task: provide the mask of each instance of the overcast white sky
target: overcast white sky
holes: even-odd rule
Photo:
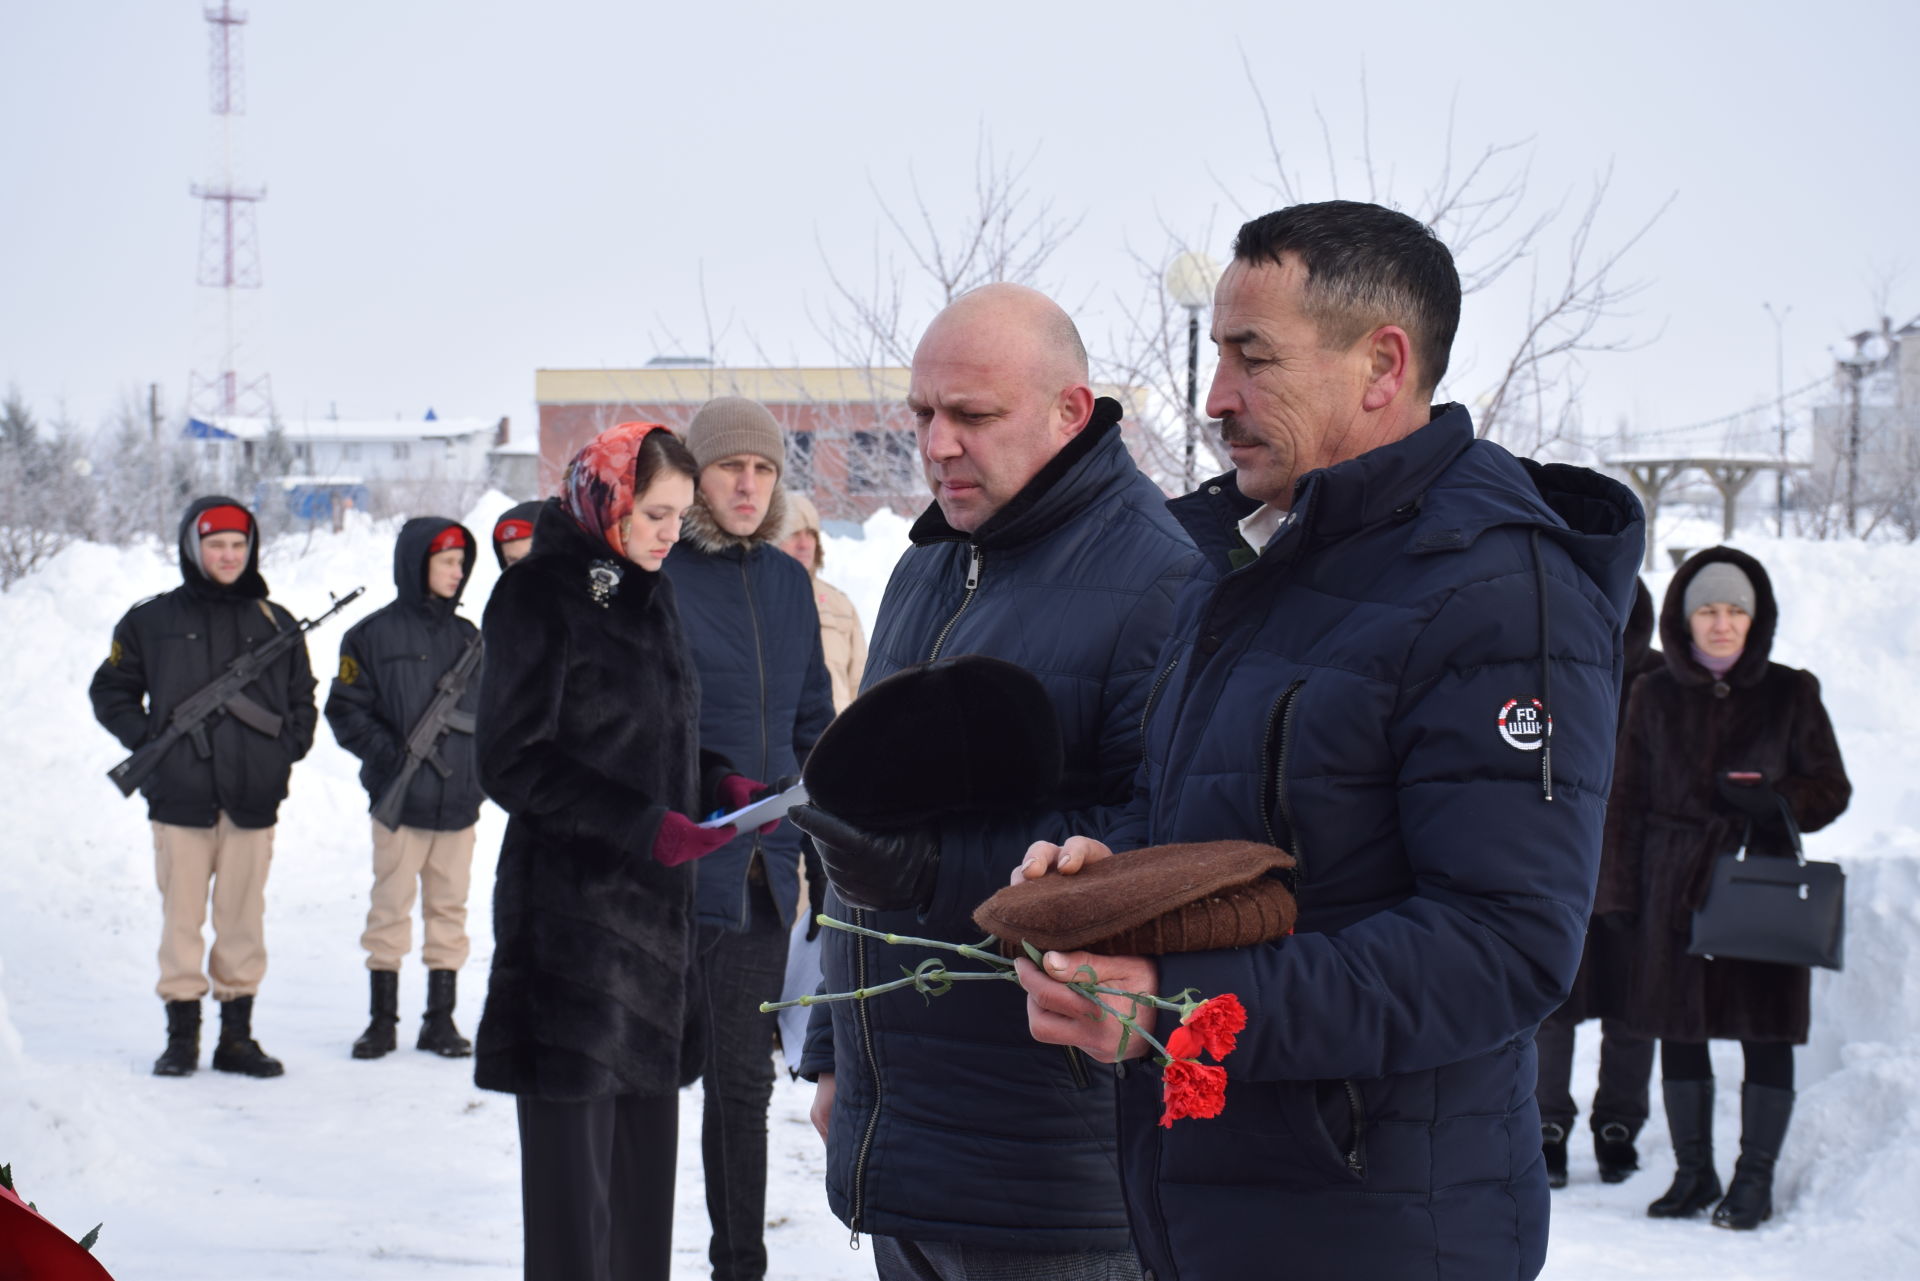
[[[1010,155],[1036,154],[1028,185],[1082,225],[1049,273],[1097,349],[1139,287],[1126,246],[1157,253],[1167,224],[1225,251],[1240,220],[1275,205],[1262,119],[1239,60],[1244,49],[1310,198],[1332,195],[1314,103],[1328,116],[1345,196],[1361,196],[1360,76],[1369,80],[1374,166],[1409,201],[1438,168],[1449,100],[1457,100],[1456,156],[1531,137],[1533,206],[1541,210],[1615,166],[1599,244],[1614,243],[1672,193],[1676,203],[1629,260],[1628,273],[1651,283],[1620,332],[1656,342],[1587,362],[1586,421],[1660,428],[1737,409],[1774,393],[1774,326],[1761,304],[1785,308],[1786,384],[1818,376],[1844,335],[1873,322],[1883,279],[1896,325],[1920,310],[1920,117],[1912,94],[1920,5],[1901,0],[1835,5],[1760,3],[1237,3],[659,4],[469,0],[247,0],[244,177],[269,187],[259,218],[266,281],[244,371],[268,371],[283,415],[506,415],[531,427],[535,368],[640,364],[659,351],[703,346],[702,277],[723,360],[825,361],[830,356],[810,316],[830,301],[822,250],[857,275],[883,232],[869,182],[904,204],[910,165],[942,215],[964,216],[980,134]],[[207,30],[198,0],[0,1],[0,376],[42,411],[97,424],[126,390],[159,381],[168,407],[181,408],[196,356],[198,206],[187,185],[215,174],[207,90]],[[1513,343],[1514,299],[1469,298],[1456,355],[1462,396]]]

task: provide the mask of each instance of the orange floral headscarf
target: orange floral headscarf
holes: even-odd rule
[[[616,554],[625,559],[626,551],[620,537],[620,523],[630,515],[635,498],[634,486],[638,454],[645,436],[656,430],[668,430],[663,424],[632,421],[611,426],[581,448],[569,463],[561,488],[562,507],[587,534],[603,538]]]

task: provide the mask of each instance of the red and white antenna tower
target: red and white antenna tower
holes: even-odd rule
[[[190,193],[202,202],[198,285],[221,290],[222,342],[216,369],[212,374],[193,373],[190,378],[190,411],[207,416],[272,416],[271,382],[265,373],[245,380],[238,371],[239,336],[236,315],[239,289],[259,290],[262,283],[255,207],[266,197],[266,187],[242,187],[235,179],[235,118],[245,111],[244,68],[240,29],[249,19],[224,0],[219,6],[203,9],[210,35],[210,106],[217,122],[219,181],[192,185]]]

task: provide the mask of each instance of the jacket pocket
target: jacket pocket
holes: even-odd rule
[[[1296,861],[1289,885],[1295,889],[1304,872],[1304,860],[1297,847],[1298,841],[1287,790],[1286,773],[1291,749],[1298,699],[1305,680],[1297,679],[1270,706],[1265,720],[1260,759],[1258,803],[1269,843],[1292,854]]]

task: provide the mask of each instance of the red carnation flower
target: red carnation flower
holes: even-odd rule
[[[1206,1047],[1205,1042],[1196,1030],[1184,1025],[1176,1026],[1165,1043],[1168,1059],[1173,1060],[1197,1060]]]
[[[1235,995],[1227,993],[1203,1002],[1188,1013],[1174,1035],[1191,1030],[1208,1052],[1216,1059],[1222,1059],[1234,1050],[1237,1036],[1247,1025],[1246,1011]],[[1194,1057],[1180,1053],[1174,1057]],[[1170,1053],[1173,1042],[1171,1038],[1168,1042]]]
[[[1224,1108],[1227,1074],[1224,1068],[1205,1065],[1187,1059],[1174,1059],[1166,1065],[1163,1075],[1163,1101],[1165,1108],[1159,1124],[1169,1128],[1174,1120],[1186,1118],[1206,1119],[1217,1116]]]

